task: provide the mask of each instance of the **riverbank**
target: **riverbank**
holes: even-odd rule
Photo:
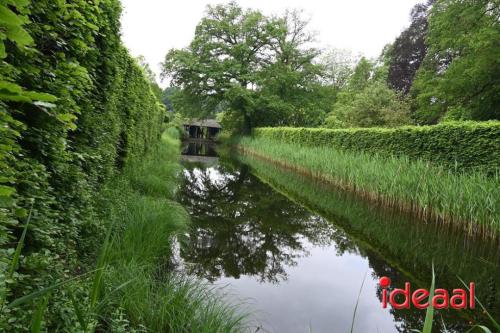
[[[497,174],[489,177],[480,172],[459,173],[450,171],[442,167],[417,160],[411,160],[404,156],[397,157],[389,155],[339,150],[326,146],[314,147],[298,143],[291,144],[265,137],[243,137],[237,142],[241,152],[328,183],[347,191],[355,193],[367,200],[376,202],[385,206],[412,214],[420,219],[428,221],[432,220],[451,224],[472,234],[478,234],[489,237],[496,237],[500,228],[500,178]]]
[[[160,144],[156,147],[144,158],[126,168],[122,176],[118,177],[106,191],[106,199],[109,200],[108,220],[106,224],[112,227],[113,236],[108,249],[104,244],[105,256],[105,273],[103,279],[103,291],[109,291],[100,298],[110,297],[111,301],[106,307],[119,326],[112,329],[140,330],[159,332],[233,332],[241,326],[241,318],[213,292],[213,288],[194,279],[175,271],[175,264],[171,258],[174,235],[187,230],[189,218],[183,207],[173,200],[178,183],[179,163],[179,142],[176,129],[170,129],[167,134],[163,134]]]
[[[450,226],[433,223],[419,223],[410,216],[387,210],[373,203],[361,200],[354,194],[338,190],[322,181],[312,181],[310,177],[301,175],[252,156],[239,155],[239,160],[251,167],[251,172],[275,190],[319,215],[325,217],[349,236],[343,238],[345,247],[349,248],[355,242],[363,255],[383,258],[384,264],[377,260],[372,260],[371,265],[378,276],[390,276],[395,285],[403,285],[407,281],[426,289],[429,284],[429,273],[434,263],[438,283],[440,287],[452,288],[460,284],[457,276],[466,281],[475,281],[478,287],[478,297],[494,317],[498,315],[498,299],[500,299],[500,290],[494,287],[500,282],[499,242],[478,237],[469,237],[460,230],[455,230]],[[440,316],[451,322],[482,322],[489,325],[487,318],[470,311],[458,314],[441,312]],[[415,323],[424,321],[425,312],[405,313],[409,322]],[[412,328],[420,327],[416,323]],[[413,316],[421,318],[409,319]],[[389,274],[388,267],[392,267]]]
[[[229,149],[219,148],[219,160],[185,162],[183,176],[178,196],[179,200],[190,214],[193,225],[179,250],[180,258],[189,264],[189,272],[228,287],[239,298],[250,298],[250,313],[255,313],[264,330],[282,332],[326,331],[334,326],[340,331],[349,331],[352,319],[352,313],[363,275],[368,270],[367,279],[360,302],[361,311],[357,315],[355,324],[358,330],[369,331],[375,327],[384,332],[396,332],[393,325],[408,330],[422,328],[426,311],[415,310],[380,313],[380,294],[377,287],[378,278],[388,275],[395,286],[403,286],[407,281],[417,288],[429,288],[433,261],[436,274],[436,286],[450,290],[462,285],[457,276],[467,281],[475,281],[479,298],[494,317],[498,314],[497,309],[499,294],[494,286],[498,284],[498,243],[479,237],[470,237],[449,225],[433,223],[421,223],[407,214],[400,214],[370,201],[362,200],[355,194],[339,190],[323,181],[314,179],[253,156],[230,153]],[[488,320],[477,311],[437,311],[435,329],[445,332],[442,322],[457,331],[465,331],[471,323],[483,323],[489,325]]]
[[[34,289],[32,293],[10,301],[2,309],[3,314],[25,308],[34,307],[31,325],[27,322],[19,322],[26,329],[31,326],[32,332],[49,331],[73,331],[92,332],[96,331],[125,332],[241,332],[243,318],[216,291],[214,287],[181,271],[173,258],[174,240],[176,236],[188,230],[189,216],[183,207],[175,201],[181,167],[179,161],[180,144],[178,130],[170,127],[143,157],[131,160],[120,173],[108,182],[96,197],[99,231],[81,237],[82,241],[101,245],[87,262],[81,262],[77,272],[70,273],[62,280],[43,289]]]

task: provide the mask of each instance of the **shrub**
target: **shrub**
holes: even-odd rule
[[[0,1],[0,120],[0,299],[8,301],[27,292],[49,285],[80,269],[83,254],[92,255],[102,226],[98,224],[95,193],[129,160],[142,156],[159,138],[165,111],[152,92],[150,84],[142,70],[121,43],[119,22],[121,10],[119,0],[27,1]],[[9,260],[31,208],[32,217],[19,267],[13,279],[4,279]],[[0,331],[24,331],[30,317],[30,307],[13,309],[11,313],[0,313]],[[64,309],[65,297],[57,297],[59,305],[49,304],[47,320],[52,323],[67,323],[73,320]]]
[[[372,127],[376,126],[393,127],[405,125],[410,123],[409,112],[409,106],[406,100],[387,87],[385,83],[377,82],[373,82],[361,91],[346,91],[339,93],[337,102],[335,103],[333,112],[325,119],[325,126],[331,128],[360,127]]]
[[[332,129],[296,128],[256,128],[252,134],[257,137],[268,138],[287,143],[293,143],[311,146],[328,146],[336,149],[361,151],[372,153],[408,156],[413,159],[419,159],[442,165],[457,171],[479,169],[491,174],[497,172],[500,167],[500,122],[490,121],[492,122],[456,122],[446,123],[434,126],[407,126],[390,129],[382,128]]]

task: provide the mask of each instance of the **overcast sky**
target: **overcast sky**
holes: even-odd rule
[[[420,1],[415,0],[266,0],[241,0],[237,2],[243,7],[259,9],[266,14],[278,14],[289,8],[296,8],[303,9],[306,16],[311,20],[310,25],[311,30],[318,33],[319,46],[346,49],[370,57],[377,57],[386,43],[392,42],[397,35],[409,24],[409,16],[411,8]],[[187,46],[193,38],[195,27],[203,15],[207,4],[226,3],[230,1],[194,0],[121,0],[123,5],[122,26],[123,41],[134,56],[143,55],[156,73],[160,74],[160,65],[169,49],[174,48],[181,48]]]

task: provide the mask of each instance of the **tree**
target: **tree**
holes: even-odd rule
[[[416,99],[416,104],[418,108],[416,116],[418,121],[422,123],[435,123],[443,118],[481,120],[500,119],[500,45],[500,5],[499,1],[477,0],[439,0],[433,6],[429,19],[428,53],[418,73],[412,92]]]
[[[261,112],[257,115],[256,122],[259,126],[268,125],[315,126],[319,125],[329,107],[325,105],[325,98],[330,99],[327,89],[322,89],[319,79],[322,75],[323,67],[318,64],[314,63],[314,59],[319,55],[319,51],[310,45],[315,39],[314,34],[307,30],[308,21],[302,18],[302,12],[297,10],[285,11],[283,16],[273,18],[276,29],[270,44],[273,55],[273,61],[261,72],[256,106]]]
[[[173,100],[175,95],[179,93],[179,89],[176,87],[167,87],[162,91],[161,98],[162,103],[166,106],[167,110],[171,112],[174,112]]]
[[[308,45],[315,37],[307,31],[307,21],[302,19],[299,11],[287,11],[283,16],[267,17],[255,10],[244,10],[233,2],[226,5],[208,6],[206,15],[197,26],[194,39],[188,48],[180,50],[171,50],[167,55],[164,65],[163,75],[171,78],[174,85],[181,87],[184,101],[196,101],[196,105],[202,106],[204,111],[214,114],[218,111],[225,111],[225,119],[231,119],[232,124],[241,123],[246,131],[255,126],[270,125],[299,125],[319,123],[325,108],[319,98],[324,95],[324,90],[318,89],[321,66],[314,64],[313,59],[318,55],[318,51]]]
[[[374,72],[374,64],[364,57],[362,57],[356,66],[348,82],[347,89],[351,91],[361,91],[368,86],[370,80],[373,76]]]
[[[191,96],[195,96],[214,111],[217,104],[227,99],[236,106],[245,119],[247,126],[251,125],[251,115],[248,107],[240,105],[243,100],[238,92],[252,93],[252,89],[257,85],[258,74],[262,71],[263,66],[270,61],[269,51],[273,26],[266,17],[258,11],[252,10],[245,11],[233,1],[227,5],[208,6],[206,15],[196,27],[195,36],[189,47],[181,50],[171,50],[167,55],[164,64],[163,76],[171,76],[173,84],[182,87],[184,93]]]
[[[142,69],[146,77],[150,83],[151,89],[157,98],[161,100],[162,96],[162,90],[158,84],[156,80],[156,76],[149,65],[144,56],[140,55],[136,59],[139,65]]]
[[[356,66],[344,89],[341,90],[337,96],[337,100],[333,107],[333,111],[328,116],[325,121],[325,126],[333,128],[356,127],[373,127],[378,126],[391,127],[403,125],[409,123],[409,105],[403,97],[388,87],[386,83],[387,75],[385,63],[387,52],[383,52],[379,60],[374,62],[362,57]]]
[[[346,86],[357,62],[356,58],[350,50],[330,49],[322,53],[320,59],[320,63],[324,69],[324,73],[323,78],[326,84],[331,86],[339,90]]]
[[[410,90],[415,75],[427,53],[427,46],[425,40],[428,28],[428,16],[429,8],[435,0],[430,0],[425,4],[418,4],[414,6],[411,12],[411,25],[401,33],[396,39],[392,45],[388,53],[389,59],[388,78],[387,82],[390,87],[406,95]]]
[[[395,92],[383,83],[376,81],[369,84],[362,91],[355,93],[345,92],[339,96],[339,101],[334,105],[334,110],[325,121],[325,125],[332,128],[355,127],[392,127],[404,125],[409,123],[409,104]]]

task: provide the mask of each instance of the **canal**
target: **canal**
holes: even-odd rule
[[[466,236],[445,226],[415,220],[401,213],[392,212],[322,184],[278,168],[266,162],[225,152],[218,157],[215,147],[198,142],[185,143],[183,151],[183,181],[177,198],[190,214],[192,223],[187,234],[179,238],[177,258],[184,270],[222,288],[225,298],[247,313],[254,332],[350,332],[354,320],[354,332],[409,332],[413,329],[422,329],[426,311],[413,309],[405,310],[383,309],[381,305],[381,290],[377,283],[381,276],[391,277],[393,287],[403,288],[406,281],[412,282],[412,289],[430,287],[432,261],[435,267],[437,287],[450,290],[463,287],[457,277],[476,283],[477,295],[495,317],[499,318],[500,252],[498,243]],[[461,311],[450,309],[436,311],[435,327],[441,332],[464,332],[470,323],[480,322],[488,324],[480,309]]]

